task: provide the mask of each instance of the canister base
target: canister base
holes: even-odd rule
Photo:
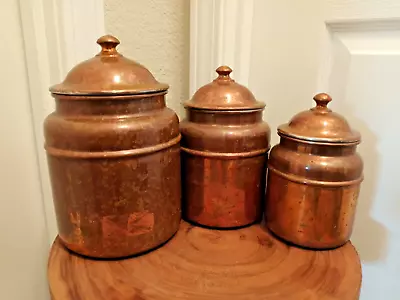
[[[87,254],[87,252],[77,251],[73,250],[74,247],[72,247],[68,245],[62,240],[60,236],[57,236],[57,241],[58,239],[62,247],[72,255],[75,255],[83,258],[84,259],[112,261],[115,260],[120,260],[132,258],[141,256],[156,250],[162,247],[172,240],[175,236],[177,232],[178,231],[176,231],[168,239],[161,243],[157,243],[156,245],[146,248],[143,248],[143,250],[135,252],[131,254],[129,254],[123,255],[125,254],[117,255],[98,255],[91,253]]]
[[[186,218],[183,218],[184,220],[190,224],[201,227],[206,229],[215,230],[235,230],[245,228],[251,226],[260,222],[260,220],[251,221],[251,222],[243,224],[237,225],[212,225],[198,222],[198,221]]]
[[[268,226],[266,226],[268,230],[276,239],[280,240],[288,245],[298,247],[307,250],[318,250],[322,251],[327,250],[333,250],[339,248],[347,243],[349,240],[342,241],[338,243],[334,244],[318,244],[318,243],[314,241],[313,243],[299,241],[288,237],[283,234],[276,231],[270,226],[266,225]]]

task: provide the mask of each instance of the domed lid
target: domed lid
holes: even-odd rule
[[[208,84],[202,87],[193,95],[192,99],[184,104],[185,108],[190,108],[210,110],[247,110],[264,108],[265,104],[262,102],[258,102],[248,88],[235,82],[230,76],[232,69],[227,66],[221,66],[215,71],[218,73],[218,77]]]
[[[324,93],[322,93],[315,96],[314,99],[317,105],[313,108],[309,110],[301,112],[292,118],[289,123],[282,125],[278,127],[278,134],[298,139],[315,142],[334,143],[359,143],[361,138],[360,134],[358,132],[351,129],[348,123],[343,116],[333,112],[327,107],[328,103],[332,100],[330,96]]]
[[[55,94],[74,95],[117,95],[136,94],[153,93],[168,90],[168,85],[159,83],[145,67],[136,62],[126,58],[115,49],[121,43],[118,39],[110,35],[106,35],[99,38],[97,42],[102,48],[101,52],[94,57],[79,64],[70,71],[63,82],[50,88],[51,93]]]

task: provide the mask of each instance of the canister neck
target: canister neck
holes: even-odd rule
[[[186,119],[190,122],[208,125],[219,125],[236,126],[240,126],[259,123],[263,121],[262,116],[262,110],[247,110],[239,112],[237,111],[207,111],[203,110],[189,109],[186,113]]]
[[[280,143],[281,146],[296,152],[304,153],[313,155],[324,156],[341,156],[352,155],[356,153],[357,144],[352,143],[342,144],[310,143],[310,142],[297,139],[285,136],[281,136]]]
[[[123,116],[138,114],[151,113],[151,112],[166,108],[165,97],[165,93],[161,93],[154,95],[145,97],[136,95],[124,96],[119,96],[110,100],[108,96],[85,97],[57,95],[56,100],[56,114],[77,118],[86,116],[87,117],[96,117],[100,116],[102,117],[106,116],[120,118]]]

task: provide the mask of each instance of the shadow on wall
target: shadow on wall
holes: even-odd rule
[[[381,260],[385,258],[387,250],[387,243],[388,235],[385,227],[371,217],[371,213],[374,203],[378,199],[377,188],[379,173],[379,164],[380,166],[379,154],[376,148],[378,144],[378,140],[374,133],[370,130],[365,122],[355,117],[351,110],[346,107],[344,107],[352,127],[361,132],[362,136],[362,144],[357,148],[364,161],[364,180],[361,185],[361,189],[357,207],[354,232],[352,236],[352,241],[356,247],[360,255],[362,261],[369,262]]]
[[[357,206],[356,215],[353,233],[351,239],[357,250],[363,262],[370,262],[382,260],[386,257],[387,253],[388,233],[385,227],[371,216],[375,202],[379,199],[378,190],[378,181],[381,161],[377,147],[379,141],[377,137],[366,122],[358,117],[356,112],[357,104],[353,105],[348,105],[358,99],[350,99],[350,101],[344,101],[349,95],[347,89],[350,79],[351,55],[342,42],[333,35],[333,45],[335,61],[332,67],[332,71],[330,79],[331,87],[331,95],[337,106],[332,109],[343,115],[348,121],[351,127],[360,132],[362,137],[361,143],[356,149],[363,159],[364,163],[364,180],[361,184],[361,188]],[[363,90],[365,90],[361,87],[357,87]],[[362,102],[354,102],[359,104]]]

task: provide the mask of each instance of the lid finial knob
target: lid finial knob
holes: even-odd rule
[[[104,35],[97,40],[97,42],[102,48],[101,54],[108,55],[116,54],[117,52],[116,48],[120,43],[120,41],[115,37],[111,35]]]
[[[216,71],[219,74],[218,79],[226,79],[231,80],[230,73],[231,75],[232,69],[228,66],[221,66],[217,68]]]
[[[328,94],[324,93],[320,93],[316,95],[315,95],[313,99],[314,99],[317,104],[317,107],[324,108],[326,108],[328,104],[328,103],[332,101],[332,99]]]

